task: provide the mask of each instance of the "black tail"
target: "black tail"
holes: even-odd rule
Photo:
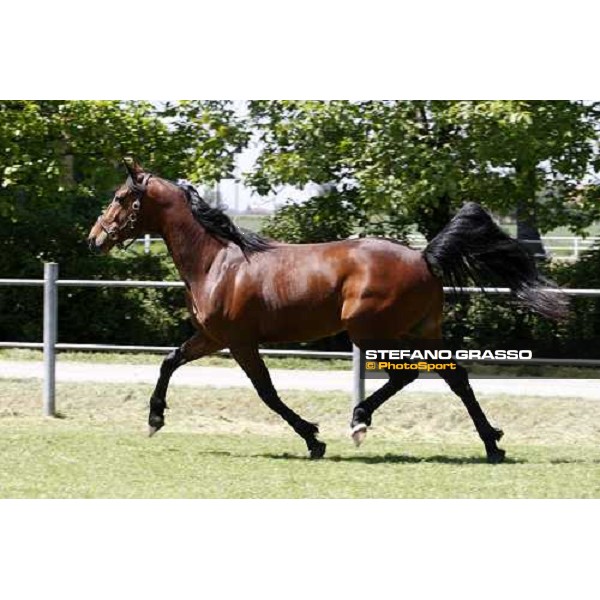
[[[485,284],[501,287],[509,287],[524,305],[550,319],[559,320],[567,316],[568,309],[568,301],[564,295],[557,291],[547,291],[542,288],[556,288],[555,284],[541,277],[531,256],[517,241],[506,234],[496,225],[488,213],[478,204],[470,202],[465,204],[443,230],[428,244],[423,253],[432,273],[452,287],[465,287],[472,283],[478,286]]]

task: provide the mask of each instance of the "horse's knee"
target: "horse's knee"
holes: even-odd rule
[[[164,359],[161,365],[161,375],[167,375],[171,373],[181,365],[184,361],[180,347],[168,353]]]

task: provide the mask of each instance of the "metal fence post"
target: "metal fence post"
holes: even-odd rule
[[[150,248],[151,238],[149,234],[146,234],[144,237],[144,252],[145,254],[149,254],[150,252]]]
[[[44,303],[43,336],[44,369],[43,392],[43,412],[44,416],[55,416],[55,374],[57,330],[58,301],[57,286],[56,282],[58,278],[59,265],[56,263],[44,263]]]
[[[360,357],[360,349],[354,343],[352,347],[353,373],[353,385],[352,396],[353,406],[355,406],[365,399],[365,381],[361,378]]]

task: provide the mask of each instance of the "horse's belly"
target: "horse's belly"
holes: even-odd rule
[[[281,310],[274,314],[269,315],[261,321],[260,334],[261,342],[271,342],[275,343],[282,342],[307,341],[318,339],[336,334],[343,329],[338,307],[322,307],[316,308],[310,308]]]

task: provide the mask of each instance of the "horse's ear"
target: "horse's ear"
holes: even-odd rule
[[[144,170],[142,166],[130,156],[128,156],[123,158],[123,162],[128,172],[132,179],[137,180],[139,176],[144,175]]]

